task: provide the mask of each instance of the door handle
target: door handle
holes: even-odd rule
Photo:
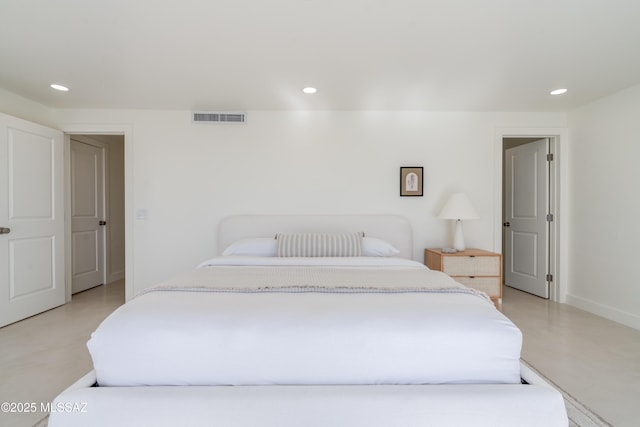
[[[99,222],[99,226],[104,226],[108,223],[107,222],[102,220],[100,221]]]
[[[511,223],[510,225],[510,222],[507,222],[503,223],[503,226],[506,227],[510,227]]]
[[[9,234],[11,230],[9,229],[11,228],[1,227],[0,228],[0,234]]]

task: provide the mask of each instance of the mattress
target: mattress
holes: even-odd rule
[[[497,310],[486,296],[463,286],[441,272],[432,271],[417,262],[390,258],[288,258],[220,257],[201,264],[199,268],[145,291],[111,314],[92,335],[88,347],[93,360],[99,386],[238,385],[354,385],[449,384],[472,383],[518,384],[520,380],[519,360],[522,338],[519,329]]]

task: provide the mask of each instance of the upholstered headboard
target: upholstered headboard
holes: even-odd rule
[[[318,232],[329,233],[364,232],[366,236],[379,238],[387,241],[400,251],[399,257],[412,259],[413,251],[412,229],[408,220],[402,217],[393,215],[238,215],[224,218],[219,224],[218,231],[218,253],[221,254],[224,249],[232,243],[240,239],[254,237],[270,237],[280,233]]]

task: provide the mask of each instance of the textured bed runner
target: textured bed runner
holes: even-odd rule
[[[243,293],[454,293],[471,294],[490,301],[485,293],[464,286],[442,272],[425,269],[391,269],[312,267],[240,267],[218,266],[195,270],[178,276],[157,286],[143,290],[137,296],[152,292],[167,291]]]

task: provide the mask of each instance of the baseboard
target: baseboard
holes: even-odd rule
[[[613,321],[617,322],[635,329],[640,330],[640,316],[620,310],[616,308],[595,302],[584,298],[569,294],[566,294],[566,300],[567,304],[589,312]]]

